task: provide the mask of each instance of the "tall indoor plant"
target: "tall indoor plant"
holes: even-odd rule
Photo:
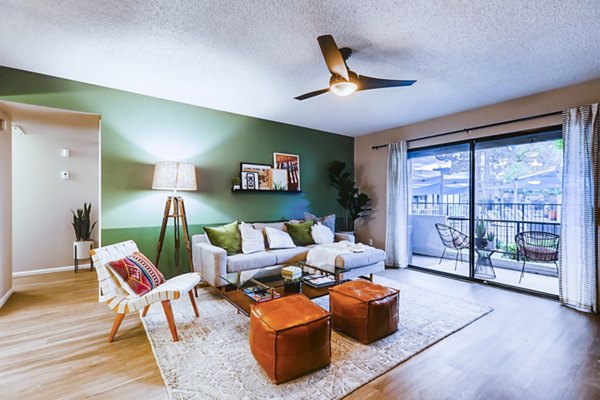
[[[89,258],[89,251],[93,245],[93,241],[91,237],[93,230],[96,225],[97,221],[91,223],[91,204],[84,203],[83,208],[78,208],[76,212],[72,210],[73,218],[72,225],[74,229],[76,240],[74,243],[74,256],[78,259],[84,259]]]
[[[329,176],[330,182],[338,191],[338,196],[337,200],[343,209],[343,229],[350,231],[354,230],[354,224],[357,219],[366,216],[371,209],[369,206],[370,198],[364,193],[360,193],[356,187],[356,183],[352,178],[351,172],[347,170],[345,162],[339,161],[334,161],[329,164]]]

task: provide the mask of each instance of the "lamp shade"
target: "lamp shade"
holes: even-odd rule
[[[153,178],[152,189],[159,190],[175,190],[190,191],[197,190],[195,168],[193,164],[187,163],[168,161],[163,162],[159,162],[155,164],[154,174]]]

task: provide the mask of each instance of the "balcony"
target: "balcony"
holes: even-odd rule
[[[509,285],[558,295],[557,266],[553,263],[526,261],[524,276],[519,283],[524,256],[518,252],[515,237],[517,233],[528,231],[549,232],[560,236],[561,232],[560,219],[561,205],[554,203],[503,203],[487,202],[475,204],[476,221],[482,222],[487,234],[492,233],[495,238],[483,248],[479,242],[476,246],[475,262],[482,258],[488,258],[492,268],[493,275],[488,274],[477,277],[490,281],[494,280]],[[470,231],[469,216],[469,203],[440,203],[416,201],[412,203],[410,221],[412,257],[412,265],[469,277],[468,249],[462,250],[462,262],[458,252],[444,246],[434,224],[439,223],[450,226],[468,236]],[[484,259],[480,264],[485,265],[489,261]]]

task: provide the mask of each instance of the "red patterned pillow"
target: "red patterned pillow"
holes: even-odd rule
[[[116,261],[110,262],[110,265],[123,279],[137,295],[143,295],[165,282],[164,276],[142,253],[137,252],[132,255]]]

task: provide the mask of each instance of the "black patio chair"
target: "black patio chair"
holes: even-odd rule
[[[520,284],[524,274],[525,265],[526,261],[531,261],[550,262],[554,263],[558,274],[559,272],[558,267],[560,236],[552,233],[540,231],[528,231],[515,234],[515,240],[518,252],[523,258],[522,272],[519,281]]]
[[[457,267],[458,258],[460,254],[461,262],[463,262],[462,253],[462,249],[469,248],[469,238],[467,235],[452,227],[441,223],[436,223],[435,226],[442,242],[445,247],[442,255],[439,262],[440,265],[447,249],[457,250],[455,262],[455,272]]]

